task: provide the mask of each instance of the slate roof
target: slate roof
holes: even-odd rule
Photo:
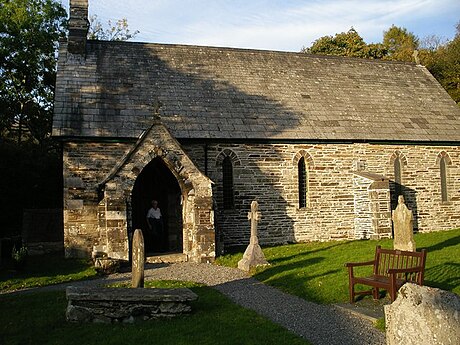
[[[86,60],[66,53],[66,43],[61,46],[58,67],[53,128],[53,135],[57,137],[76,137],[137,138],[151,123],[155,100],[163,104],[160,110],[162,120],[176,138],[265,139],[417,141],[460,142],[460,109],[433,77],[423,66],[413,64],[349,58],[320,56],[297,53],[194,46],[95,41],[88,41]]]

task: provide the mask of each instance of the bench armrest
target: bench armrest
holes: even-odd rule
[[[375,260],[371,260],[373,261],[359,262],[355,262],[345,263],[345,267],[349,267],[362,266],[373,265],[375,264]]]
[[[424,267],[420,266],[416,267],[409,268],[393,269],[388,269],[387,272],[389,274],[408,273],[422,272],[424,269]]]

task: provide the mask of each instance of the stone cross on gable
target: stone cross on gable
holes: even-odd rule
[[[153,114],[154,119],[156,120],[160,119],[160,109],[163,105],[163,103],[157,99],[155,99],[152,104],[153,109],[154,113]]]
[[[248,212],[248,218],[251,222],[251,233],[250,242],[244,254],[242,259],[238,263],[238,268],[245,271],[249,271],[251,268],[262,265],[268,265],[261,248],[258,242],[257,225],[259,220],[261,219],[261,215],[258,211],[258,205],[257,201],[252,201],[251,206],[251,212]]]
[[[252,201],[251,206],[251,212],[248,212],[248,219],[251,220],[251,234],[250,243],[258,243],[258,239],[257,226],[258,222],[261,218],[261,214],[258,210],[258,202],[256,201]]]

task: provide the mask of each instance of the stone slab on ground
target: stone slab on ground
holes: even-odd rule
[[[161,318],[168,318],[191,312],[191,307],[190,303],[198,298],[196,294],[187,288],[171,289],[146,289],[124,288],[84,287],[75,287],[71,286],[66,289],[66,294],[68,301],[68,305],[66,315],[67,320],[73,322],[99,322],[103,323],[126,322],[130,323],[140,320],[147,320]]]

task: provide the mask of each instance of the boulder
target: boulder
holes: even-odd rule
[[[426,344],[435,345],[455,345],[460,344],[460,296],[450,292],[439,289],[422,286],[410,283],[406,283],[399,291],[397,299],[390,305],[385,306],[386,333],[387,345],[416,345]]]

